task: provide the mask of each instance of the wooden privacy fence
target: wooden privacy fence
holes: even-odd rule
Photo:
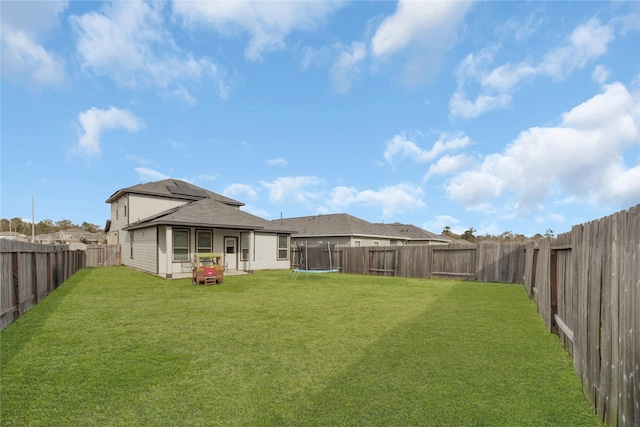
[[[609,426],[640,426],[640,204],[632,208],[598,220],[573,227],[570,232],[559,235],[557,239],[544,239],[537,248],[531,243],[526,245],[525,290],[535,300],[541,317],[549,331],[556,332],[572,357],[577,375],[581,380],[584,393],[602,420]]]
[[[121,265],[121,257],[120,245],[116,244],[106,245],[93,244],[91,245],[86,245],[85,254],[85,262],[84,267],[93,267],[112,266]]]
[[[0,331],[20,317],[63,283],[77,271],[83,267],[119,264],[119,245],[89,245],[86,250],[70,250],[68,245],[59,245],[37,244],[0,239]],[[100,250],[94,247],[101,246]]]
[[[481,243],[477,245],[425,245],[386,247],[337,247],[336,265],[339,270],[346,273],[405,277],[414,278],[446,278],[509,283],[523,283],[525,263],[525,248],[523,243]]]

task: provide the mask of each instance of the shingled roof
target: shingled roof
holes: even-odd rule
[[[220,194],[213,192],[178,179],[166,179],[164,180],[140,184],[118,190],[107,199],[105,203],[111,203],[127,193],[186,200],[201,200],[207,198],[212,199],[227,205],[239,207],[245,204]]]
[[[379,225],[383,225],[392,230],[393,230],[393,235],[402,237],[409,240],[433,240],[445,242],[450,242],[452,239],[446,236],[441,235],[437,235],[433,233],[411,224],[403,224],[396,222],[397,223],[385,224],[376,224]]]
[[[236,229],[255,230],[291,233],[287,228],[243,211],[230,205],[211,198],[199,199],[138,221],[124,228],[126,230],[133,230],[150,226],[163,225]]]
[[[448,242],[452,239],[445,236],[437,235],[414,225],[395,223],[390,224],[376,223],[371,223],[345,213],[331,214],[301,217],[272,220],[276,224],[297,231],[296,237],[337,236],[368,236],[393,239],[420,241],[433,241]]]
[[[297,231],[296,237],[327,236],[371,236],[395,238],[390,229],[380,225],[374,224],[345,213],[333,214],[271,220],[275,223],[293,230]]]

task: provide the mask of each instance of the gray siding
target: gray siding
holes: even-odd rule
[[[158,258],[157,243],[157,231],[155,227],[126,232],[121,232],[121,236],[125,240],[121,240],[122,246],[122,263],[126,265],[134,268],[152,273],[157,273]],[[131,238],[134,238],[133,255],[131,249]]]
[[[277,259],[278,245],[278,235],[274,233],[261,233],[255,232],[255,260],[252,262],[254,270],[275,269],[286,269],[290,268],[290,259],[280,260]],[[288,257],[290,251],[287,251]]]
[[[183,205],[188,202],[181,200],[174,199],[134,194],[129,194],[129,207],[128,212],[129,222],[133,223],[164,211]]]

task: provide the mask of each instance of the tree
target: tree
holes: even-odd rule
[[[475,241],[475,236],[476,230],[472,227],[471,227],[462,234],[461,238],[468,241],[473,242]]]
[[[451,229],[448,225],[444,227],[442,233],[444,235],[449,235],[451,233]]]
[[[504,231],[500,236],[500,240],[506,242],[512,241],[514,238],[514,236],[512,232],[510,231]]]
[[[75,227],[77,226],[71,222],[71,221],[67,219],[63,219],[56,222],[55,225],[58,230],[62,230]]]
[[[555,237],[554,231],[553,230],[549,228],[550,229],[547,229],[544,235],[545,238],[551,238]]]
[[[46,220],[42,220],[35,225],[35,234],[49,234],[55,232],[55,226],[53,222],[49,219],[44,219]]]
[[[101,229],[97,225],[86,222],[83,222],[81,226],[81,228],[91,233],[95,233]]]

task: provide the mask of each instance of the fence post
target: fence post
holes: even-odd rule
[[[38,290],[37,281],[38,277],[37,266],[37,252],[31,252],[31,268],[32,272],[31,275],[32,281],[33,303],[34,306],[39,302],[38,297]]]
[[[551,332],[557,334],[557,324],[555,320],[555,317],[558,312],[557,291],[557,249],[551,249],[550,254],[550,279],[550,299],[551,311],[550,316]]]
[[[13,321],[17,320],[21,316],[20,301],[19,271],[19,252],[12,252],[12,281],[14,292],[14,317]]]

